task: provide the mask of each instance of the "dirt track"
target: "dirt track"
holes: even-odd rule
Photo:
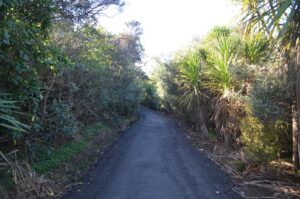
[[[140,115],[140,120],[137,122],[127,131],[123,135],[107,154],[101,158],[95,167],[82,180],[83,184],[74,187],[63,199],[200,199],[209,198],[213,199],[224,198],[232,199],[239,198],[232,190],[233,185],[229,177],[204,155],[200,152],[192,148],[178,128],[173,120],[158,113],[146,109],[142,109]]]

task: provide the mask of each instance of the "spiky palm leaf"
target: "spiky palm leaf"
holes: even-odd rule
[[[205,69],[205,76],[207,77],[207,81],[205,82],[205,86],[209,89],[214,91],[215,95],[212,101],[213,111],[212,118],[220,135],[226,136],[230,135],[235,132],[230,132],[229,127],[231,123],[230,122],[236,115],[231,113],[236,113],[234,103],[236,100],[234,99],[235,95],[234,89],[236,85],[236,81],[234,77],[233,68],[237,54],[237,46],[239,43],[239,39],[232,33],[228,34],[212,34],[216,36],[216,38],[210,38],[210,42],[205,45],[209,46],[209,59],[207,67]]]
[[[259,65],[266,62],[267,58],[268,60],[270,55],[269,50],[269,39],[262,35],[263,34],[258,34],[252,35],[254,34],[247,34],[243,39],[241,43],[240,56],[241,61],[246,64],[249,65]]]
[[[206,68],[205,73],[209,80],[206,85],[209,89],[217,91],[219,93],[225,93],[232,88],[234,83],[230,69],[230,67],[233,63],[236,54],[236,50],[237,42],[235,38],[229,37],[220,37],[222,38],[217,38],[211,42],[211,46],[208,66]]]
[[[210,42],[213,41],[218,38],[226,38],[230,36],[232,32],[230,28],[226,26],[217,26],[213,28],[212,29],[208,34],[205,39],[204,42],[205,43],[209,45],[210,45]]]
[[[199,99],[205,95],[201,92],[200,88],[203,87],[203,82],[202,78],[203,74],[203,68],[205,65],[206,52],[203,50],[195,50],[194,52],[190,52],[184,57],[180,63],[179,70],[179,82],[182,86],[182,87],[185,91],[185,95],[182,96],[182,103],[184,103],[190,109],[190,105],[195,98],[199,98]]]
[[[179,82],[184,90],[184,94],[181,99],[181,103],[182,103],[189,109],[196,107],[196,115],[197,115],[201,133],[206,136],[208,135],[208,131],[205,124],[205,120],[202,105],[204,94],[201,92],[201,88],[203,88],[203,69],[206,63],[206,52],[202,49],[196,49],[188,53],[181,61],[179,65]]]
[[[247,24],[247,29],[253,31],[259,32],[263,31],[267,33],[271,37],[275,38],[281,41],[282,47],[289,49],[293,48],[297,45],[299,45],[299,40],[300,36],[299,32],[300,22],[300,0],[271,0],[267,1],[263,0],[242,0],[243,10],[244,15],[241,21]]]
[[[13,115],[17,113],[16,109],[17,109],[16,105],[14,104],[16,103],[15,101],[3,99],[6,96],[2,94],[0,94],[0,126],[13,131],[21,132],[25,132],[28,127],[28,126],[22,123],[16,119]]]

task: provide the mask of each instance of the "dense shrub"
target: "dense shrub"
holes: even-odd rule
[[[245,118],[241,121],[241,123],[240,127],[242,135],[241,136],[241,140],[245,146],[244,149],[246,156],[245,156],[249,161],[261,163],[274,158],[276,154],[276,148],[274,148],[274,144],[273,142],[275,139],[273,132],[267,131],[265,131],[264,125],[256,118],[250,116]]]
[[[281,81],[280,77],[272,72],[267,72],[258,76],[257,76],[256,80],[250,92],[250,104],[252,105],[252,109],[254,116],[260,119],[265,122],[272,121],[276,121],[277,119],[286,120],[289,122],[290,114],[290,104],[292,96],[291,95],[292,93],[289,87],[282,81]]]
[[[287,150],[290,150],[290,145],[285,141],[290,139],[288,134],[286,134],[288,128],[288,124],[284,123],[283,121],[277,120],[275,124],[271,123],[267,124],[268,123],[263,123],[257,118],[249,116],[242,120],[240,128],[241,128],[241,142],[245,145],[243,149],[246,155],[246,159],[253,162],[260,163],[269,161],[279,157],[283,152],[286,155]]]
[[[242,141],[245,145],[245,151],[253,162],[264,162],[283,156],[283,157],[291,153],[291,120],[289,116],[290,112],[289,99],[290,99],[289,88],[275,75],[271,71],[266,71],[264,75],[258,75],[252,88],[247,102],[250,107],[249,112],[251,113],[241,122]]]
[[[140,23],[135,21],[128,24],[128,30],[123,33],[116,35],[107,32],[102,28],[95,28],[91,20],[95,19],[92,11],[104,9],[110,5],[123,6],[122,2],[117,0],[107,2],[101,0],[96,2],[82,1],[75,4],[69,1],[62,4],[58,1],[45,1],[35,0],[28,2],[18,0],[0,2],[0,90],[7,93],[8,98],[0,96],[0,130],[5,133],[0,134],[1,143],[0,150],[9,150],[12,146],[31,153],[34,158],[34,148],[45,148],[39,145],[44,145],[48,148],[67,141],[77,132],[78,127],[100,120],[109,120],[131,116],[137,111],[141,97],[141,88],[140,83],[144,75],[140,68],[135,65],[141,61],[143,50],[140,40],[141,30]]]
[[[64,137],[70,137],[75,134],[77,133],[78,123],[73,113],[72,114],[71,106],[68,104],[61,101],[54,100],[50,106],[49,106],[45,124],[43,128],[43,137],[44,137],[51,140],[60,139]]]
[[[143,94],[141,104],[151,109],[155,110],[159,110],[160,108],[160,101],[159,97],[157,93],[157,89],[155,85],[151,82],[147,81],[145,81],[143,87]]]

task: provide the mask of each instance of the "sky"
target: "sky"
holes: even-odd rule
[[[126,4],[122,12],[117,14],[116,10],[112,8],[107,10],[104,16],[99,19],[99,25],[100,25],[110,32],[117,33],[121,32],[125,30],[125,23],[132,20],[136,20],[140,22],[143,29],[143,34],[141,37],[141,41],[145,51],[145,56],[144,60],[147,65],[143,68],[147,71],[151,70],[151,59],[154,57],[166,56],[177,50],[181,49],[188,45],[195,38],[201,38],[212,29],[216,25],[230,25],[235,24],[236,18],[239,12],[239,8],[232,4],[230,0],[147,0],[126,0]]]

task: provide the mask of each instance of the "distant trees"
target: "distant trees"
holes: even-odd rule
[[[51,2],[52,7],[54,10],[53,17],[57,19],[60,19],[69,20],[73,22],[88,22],[92,20],[97,20],[96,17],[103,13],[103,11],[109,7],[110,6],[116,6],[120,9],[126,4],[121,0],[82,0],[78,1],[58,0],[40,0],[40,3],[44,4],[46,1]]]
[[[158,95],[157,91],[157,87],[156,87],[155,83],[154,83],[149,80],[145,80],[147,81],[143,81],[142,89],[143,87],[142,95],[142,99],[141,104],[144,106],[149,108],[153,110],[159,110],[160,108],[160,98]]]

